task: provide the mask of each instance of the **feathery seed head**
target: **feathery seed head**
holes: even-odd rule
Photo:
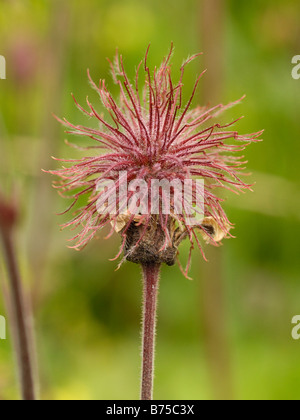
[[[201,54],[190,57],[181,67],[179,81],[175,82],[171,75],[170,63],[173,50],[173,46],[159,68],[151,72],[147,64],[149,49],[137,69],[134,83],[130,82],[124,68],[123,58],[117,52],[114,63],[110,63],[113,80],[120,88],[120,98],[116,101],[108,90],[104,80],[100,80],[99,85],[95,84],[88,73],[91,84],[98,93],[103,105],[111,116],[111,122],[104,119],[87,99],[87,111],[74,99],[77,106],[84,114],[98,122],[98,129],[69,123],[66,119],[60,121],[68,128],[67,133],[88,137],[96,141],[96,155],[76,160],[63,160],[69,166],[50,172],[61,177],[61,182],[55,185],[62,193],[72,193],[73,202],[69,211],[82,196],[87,197],[85,206],[77,210],[73,219],[63,226],[81,227],[80,232],[73,238],[76,242],[75,248],[82,248],[104,225],[111,224],[111,236],[116,230],[122,237],[122,245],[117,259],[123,251],[127,260],[143,264],[164,262],[171,266],[177,258],[179,242],[189,237],[192,251],[195,241],[202,250],[197,232],[201,233],[204,240],[215,245],[230,233],[231,225],[221,205],[223,200],[214,193],[217,187],[225,188],[235,192],[251,188],[240,179],[244,162],[233,154],[241,151],[251,142],[258,141],[262,131],[248,135],[240,135],[231,128],[237,120],[223,126],[215,121],[219,114],[239,101],[226,105],[190,108],[203,72],[198,78],[188,101],[185,105],[182,98],[184,67]],[[141,92],[139,78],[142,71],[145,76],[144,86]],[[185,195],[183,190],[187,184],[191,187]],[[187,276],[191,255],[185,272]],[[202,184],[195,181],[203,180]]]

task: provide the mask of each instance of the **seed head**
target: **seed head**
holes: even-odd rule
[[[124,68],[123,58],[117,53],[113,64],[109,61],[113,79],[120,89],[119,100],[113,99],[103,79],[96,85],[88,72],[90,83],[98,93],[104,107],[111,117],[106,120],[87,99],[87,110],[74,99],[77,107],[90,118],[97,121],[97,128],[73,124],[66,120],[58,120],[68,128],[67,133],[91,138],[97,145],[80,150],[94,149],[96,153],[78,160],[63,160],[68,166],[49,172],[62,178],[55,186],[60,192],[73,198],[72,204],[67,211],[73,208],[80,198],[85,197],[85,205],[76,211],[74,218],[63,226],[81,229],[72,240],[76,241],[74,248],[82,248],[104,225],[111,224],[111,235],[116,231],[122,236],[122,244],[117,259],[123,251],[127,260],[142,264],[161,263],[174,264],[178,253],[178,246],[183,239],[188,238],[193,249],[195,242],[202,253],[201,242],[197,234],[201,233],[204,240],[215,245],[225,237],[230,235],[229,231],[232,226],[221,205],[223,200],[215,194],[216,188],[224,188],[236,192],[249,189],[250,185],[240,179],[244,163],[243,156],[235,156],[235,152],[240,152],[250,143],[258,140],[262,132],[241,136],[231,128],[238,120],[223,125],[217,122],[218,115],[241,100],[225,105],[220,104],[213,107],[191,107],[200,80],[205,72],[198,77],[188,101],[184,104],[182,92],[185,66],[201,54],[194,55],[185,61],[180,70],[179,81],[175,82],[172,76],[170,63],[173,50],[173,45],[168,55],[163,61],[160,67],[151,72],[147,63],[149,46],[143,61],[139,63],[133,84],[129,79]],[[185,198],[181,197],[181,211],[176,211],[174,185],[170,191],[170,213],[163,212],[163,204],[167,197],[163,188],[155,198],[150,186],[153,180],[172,182],[203,179],[204,185],[201,208],[194,205],[194,212],[204,215],[201,220],[191,223],[185,208]],[[149,189],[146,204],[143,211],[130,211],[132,207],[128,206],[134,194],[128,185],[137,180],[142,180]],[[103,180],[113,181],[118,198],[114,212],[107,201],[112,193],[110,187],[98,188]],[[152,215],[150,202],[159,199],[158,212]],[[196,198],[197,188],[190,193],[193,204]],[[185,273],[187,275],[191,259],[191,252]],[[144,74],[141,89],[140,73]]]

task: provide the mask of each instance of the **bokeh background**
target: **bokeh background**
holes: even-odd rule
[[[83,156],[66,146],[64,130],[52,116],[52,112],[79,124],[85,120],[74,105],[70,92],[83,104],[87,95],[101,109],[98,99],[88,84],[86,72],[88,67],[94,79],[105,78],[112,92],[118,93],[111,80],[106,57],[113,58],[116,46],[122,52],[130,77],[151,41],[150,65],[158,65],[174,41],[173,69],[175,78],[182,62],[188,55],[201,51],[206,54],[189,66],[185,78],[186,98],[199,71],[208,68],[194,103],[227,103],[248,94],[242,103],[228,111],[224,117],[226,121],[245,116],[237,125],[241,134],[265,129],[263,143],[251,145],[246,151],[255,191],[238,197],[228,193],[225,208],[231,220],[236,224],[235,239],[225,240],[223,246],[216,249],[205,246],[208,263],[195,250],[191,274],[193,281],[185,280],[177,267],[163,269],[160,292],[155,385],[155,399],[300,399],[300,342],[291,339],[292,317],[300,313],[299,243],[299,138],[300,82],[291,77],[292,57],[300,52],[300,3],[294,0],[175,0],[88,0],[84,1],[34,0],[0,0],[0,52],[7,60],[7,79],[0,82],[0,187],[2,192],[15,198],[19,204],[20,220],[17,236],[18,257],[25,286],[32,302],[40,378],[41,397],[48,399],[138,399],[140,383],[140,340],[141,284],[139,267],[127,263],[116,273],[116,263],[108,261],[117,253],[119,242],[117,235],[109,240],[95,240],[80,253],[66,247],[66,241],[72,233],[58,228],[68,217],[54,215],[68,206],[51,187],[51,177],[40,170],[54,168],[58,164],[51,157]],[[0,341],[0,399],[17,399],[18,395],[10,330],[7,339]],[[5,267],[1,260],[0,276],[2,286],[7,278]],[[0,295],[0,314],[7,315],[5,299]],[[182,249],[183,259],[187,252],[185,244]]]

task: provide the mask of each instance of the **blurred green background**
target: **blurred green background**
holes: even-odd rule
[[[150,41],[150,65],[159,64],[174,41],[173,75],[177,78],[182,61],[190,54],[202,51],[206,54],[188,67],[185,79],[185,92],[187,98],[198,73],[208,68],[194,103],[227,103],[247,94],[245,101],[222,116],[226,122],[244,115],[237,128],[241,134],[265,129],[263,143],[251,145],[246,152],[252,181],[256,183],[254,191],[238,197],[228,193],[225,209],[236,226],[234,239],[224,241],[224,246],[216,249],[205,247],[208,263],[195,250],[191,274],[193,281],[185,280],[177,267],[163,269],[160,292],[156,360],[155,399],[300,399],[300,342],[291,339],[292,317],[300,313],[299,250],[299,141],[300,81],[292,79],[292,57],[300,53],[300,3],[294,0],[201,0],[88,0],[84,1],[32,0],[0,0],[0,52],[7,60],[7,80],[0,80],[0,189],[7,194],[14,194],[20,205],[21,219],[18,232],[18,255],[25,284],[32,301],[36,331],[41,397],[49,399],[138,399],[140,383],[140,338],[141,284],[139,267],[128,263],[116,272],[116,263],[108,261],[117,253],[119,242],[117,235],[107,241],[95,240],[80,253],[65,247],[70,231],[59,232],[59,226],[68,216],[55,216],[69,205],[51,188],[51,177],[40,170],[57,167],[50,157],[83,156],[64,145],[65,132],[53,117],[52,112],[79,124],[85,119],[74,106],[71,91],[82,105],[87,95],[101,109],[97,97],[88,84],[86,73],[88,67],[94,80],[105,78],[111,91],[118,94],[111,80],[106,57],[113,58],[117,46],[124,57],[128,75],[132,76]],[[8,339],[0,342],[0,399],[18,399],[11,335],[8,330]],[[0,271],[1,284],[6,280],[5,266],[1,261]],[[5,302],[1,294],[0,314],[6,315]],[[187,244],[182,247],[182,259],[187,253]],[[79,143],[83,140],[68,138]]]

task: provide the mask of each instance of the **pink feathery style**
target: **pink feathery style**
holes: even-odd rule
[[[124,252],[124,259],[141,264],[162,263],[173,265],[178,257],[178,246],[183,239],[188,238],[191,245],[190,257],[183,274],[187,275],[191,259],[191,253],[195,242],[203,254],[199,232],[206,241],[215,245],[226,236],[230,236],[231,225],[221,205],[223,200],[215,194],[216,188],[221,187],[235,192],[250,189],[250,185],[243,182],[240,177],[243,172],[243,156],[234,156],[252,142],[258,141],[262,131],[247,135],[240,135],[231,128],[238,120],[222,125],[215,121],[220,113],[241,100],[225,105],[191,108],[198,84],[205,71],[198,77],[187,103],[183,103],[183,78],[186,65],[201,54],[196,54],[185,61],[180,70],[179,81],[175,82],[172,76],[170,63],[173,50],[173,46],[159,68],[151,72],[147,63],[149,46],[143,61],[139,63],[133,84],[125,72],[123,58],[117,53],[113,64],[109,61],[114,82],[119,86],[120,96],[117,101],[108,91],[105,81],[100,79],[98,87],[87,73],[92,86],[98,93],[104,107],[110,115],[109,121],[102,116],[87,99],[87,111],[74,99],[77,107],[89,117],[97,121],[98,128],[75,125],[65,120],[58,120],[68,127],[67,133],[92,138],[97,145],[80,150],[94,149],[95,154],[76,160],[62,160],[68,166],[49,172],[62,178],[55,186],[64,195],[73,198],[72,204],[66,211],[73,209],[76,203],[85,199],[85,205],[75,211],[74,218],[63,226],[80,230],[72,240],[76,241],[74,248],[79,249],[88,243],[100,229],[109,223],[111,227],[110,236],[116,231],[122,236],[122,244],[117,258]],[[176,215],[174,211],[174,196],[170,214],[164,214],[160,204],[158,214],[153,215],[149,210],[136,214],[124,209],[134,193],[128,186],[133,180],[143,180],[149,188],[153,179],[170,181],[192,179],[204,179],[202,221],[191,225],[184,210]],[[115,193],[121,193],[114,213],[106,202],[110,195],[110,187],[100,188],[101,180],[110,180],[114,182]],[[164,200],[164,193],[160,190],[160,200]],[[141,83],[141,72],[145,75]],[[102,210],[98,211],[100,201]]]

